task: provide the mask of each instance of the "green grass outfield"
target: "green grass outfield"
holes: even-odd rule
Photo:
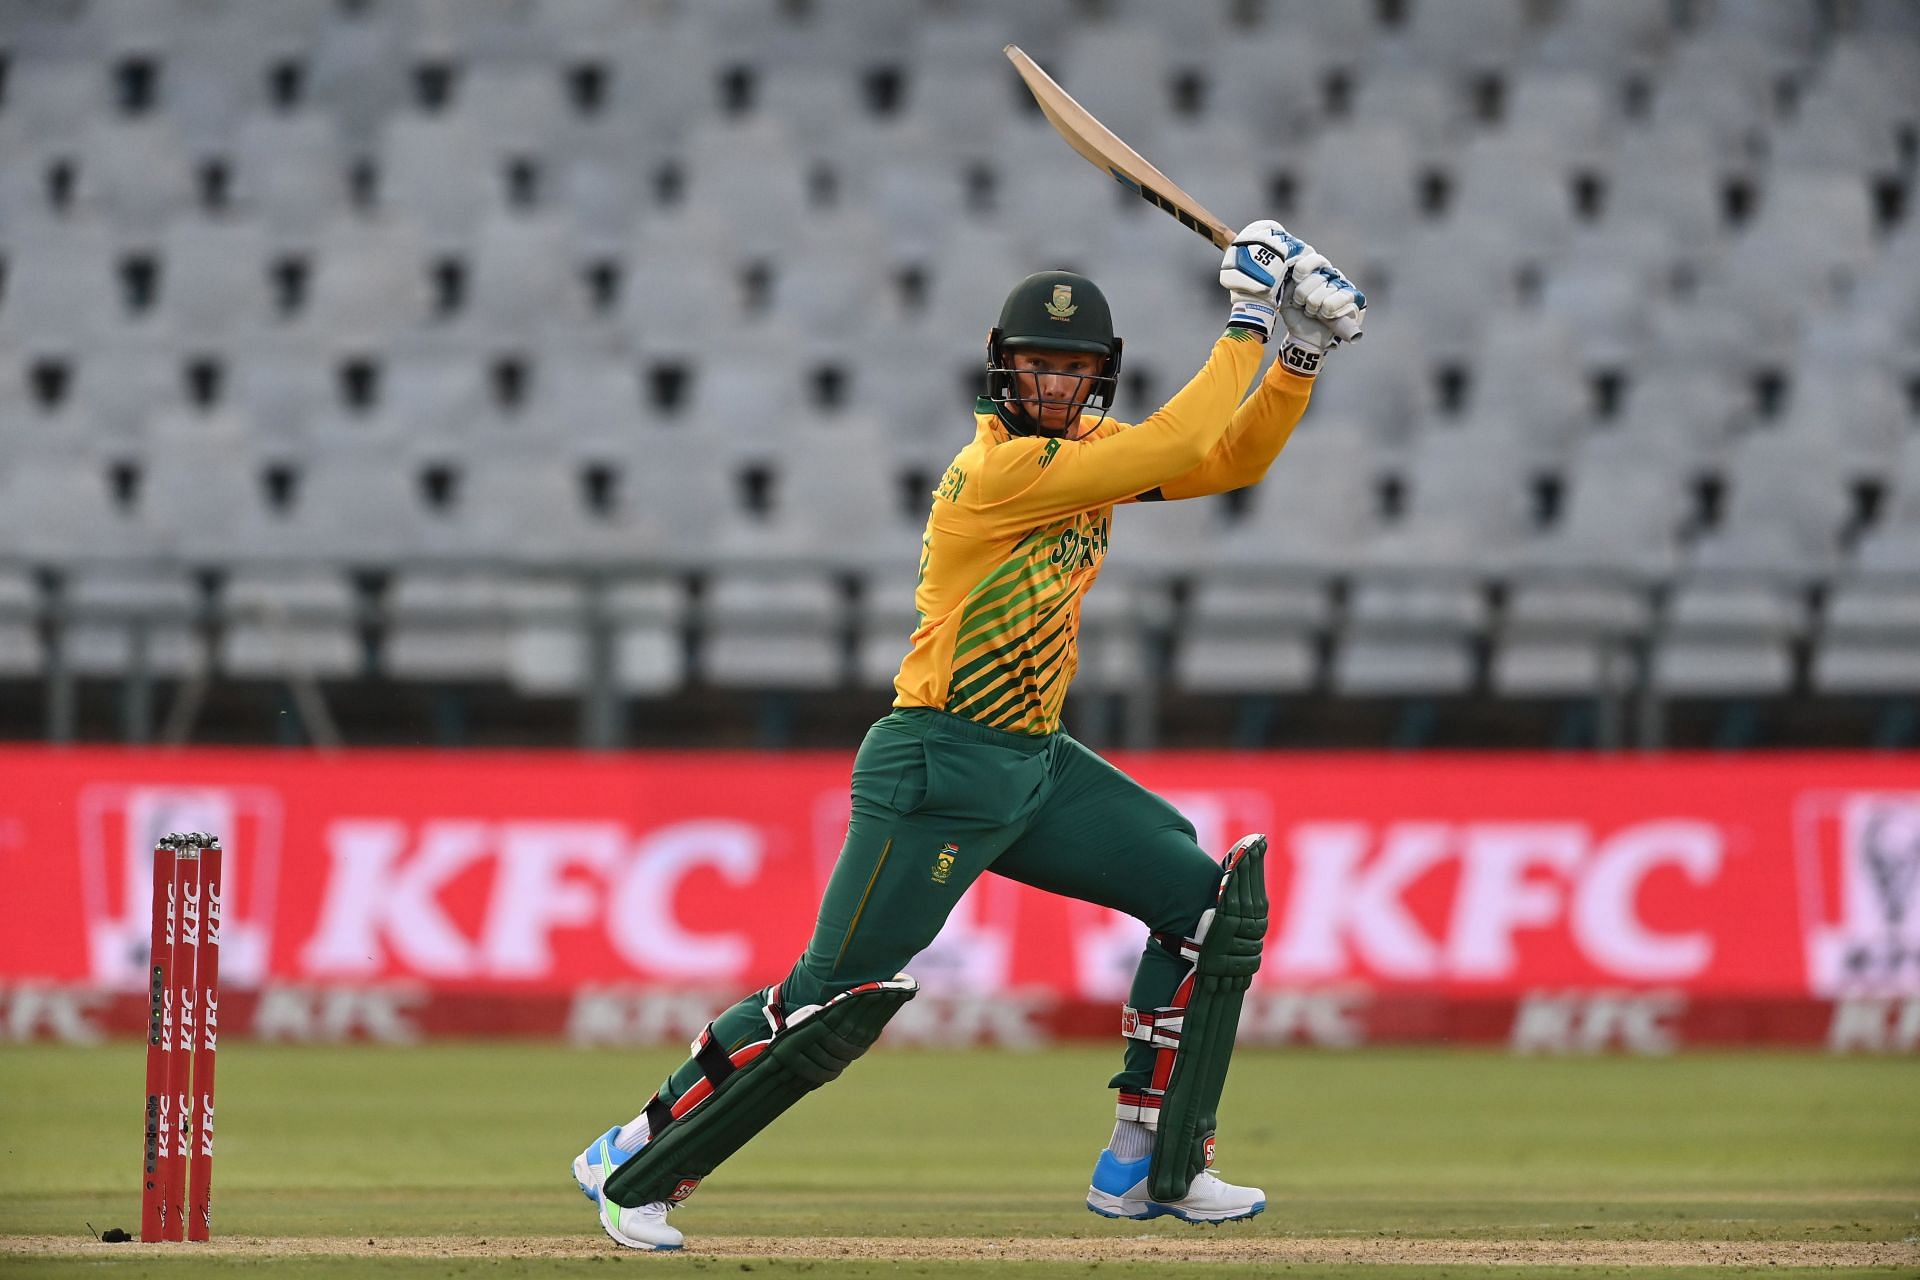
[[[1254,1270],[1299,1276],[1734,1275],[1920,1276],[1920,1064],[1910,1059],[1834,1058],[1812,1054],[1690,1054],[1668,1059],[1540,1059],[1471,1051],[1247,1052],[1234,1063],[1220,1148],[1221,1172],[1268,1189],[1265,1215],[1220,1229],[1100,1220],[1082,1207],[1086,1176],[1111,1123],[1112,1050],[1079,1048],[1034,1054],[877,1052],[797,1107],[719,1173],[673,1219],[690,1237],[684,1254],[638,1256],[614,1248],[566,1173],[569,1160],[591,1136],[635,1111],[673,1056],[501,1044],[407,1048],[271,1047],[233,1041],[220,1054],[214,1249],[95,1244],[87,1227],[138,1229],[142,1048],[0,1047],[0,1276],[599,1276],[611,1265],[659,1266],[674,1274],[975,1277],[1148,1276],[1161,1280]]]

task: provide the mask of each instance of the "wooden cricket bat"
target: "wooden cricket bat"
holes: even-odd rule
[[[1235,232],[1103,125],[1017,46],[1009,44],[1003,50],[1033,95],[1045,117],[1076,152],[1124,185],[1221,249],[1231,245]],[[1362,336],[1358,322],[1350,315],[1331,325],[1336,338],[1352,342]]]

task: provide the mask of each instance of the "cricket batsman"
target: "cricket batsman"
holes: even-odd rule
[[[986,394],[975,403],[972,435],[932,494],[916,589],[917,626],[895,682],[894,708],[868,731],[853,763],[850,825],[806,949],[786,975],[719,1014],[636,1117],[597,1136],[573,1162],[573,1174],[615,1242],[639,1250],[672,1250],[684,1241],[667,1216],[713,1169],[806,1093],[837,1078],[918,988],[902,969],[934,939],[963,892],[985,872],[1131,914],[1151,930],[1121,1016],[1124,1064],[1107,1086],[1118,1091],[1117,1125],[1093,1169],[1087,1207],[1107,1217],[1214,1223],[1251,1217],[1265,1208],[1265,1193],[1212,1173],[1216,1120],[1244,992],[1258,966],[1267,922],[1262,835],[1247,835],[1215,862],[1180,813],[1061,730],[1061,709],[1074,672],[1081,601],[1104,564],[1116,505],[1200,498],[1259,482],[1303,414],[1338,320],[1363,318],[1365,296],[1315,251],[1271,219],[1249,224],[1226,250],[1218,275],[1232,302],[1225,330],[1196,376],[1164,406],[1136,426],[1108,418],[1123,354],[1104,295],[1088,278],[1056,270],[1032,275],[1013,288],[987,341]],[[1279,337],[1279,357],[1248,396],[1269,340]]]

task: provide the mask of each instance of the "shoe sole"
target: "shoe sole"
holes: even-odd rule
[[[658,1252],[677,1251],[685,1247],[681,1244],[658,1244],[635,1242],[616,1233],[606,1215],[603,1202],[596,1196],[595,1201],[599,1209],[598,1217],[605,1233],[618,1245],[631,1250],[645,1252],[649,1251]]]
[[[1262,1200],[1245,1210],[1221,1213],[1217,1215],[1195,1214],[1175,1207],[1144,1201],[1144,1211],[1130,1211],[1130,1202],[1095,1191],[1094,1194],[1104,1196],[1113,1207],[1102,1207],[1090,1196],[1087,1202],[1088,1210],[1098,1215],[1111,1219],[1146,1221],[1162,1216],[1169,1216],[1193,1225],[1219,1225],[1226,1222],[1244,1220],[1256,1216],[1266,1208],[1266,1201]]]
[[[685,1246],[678,1244],[652,1244],[635,1242],[616,1234],[605,1213],[598,1186],[593,1180],[592,1170],[587,1160],[591,1147],[573,1160],[571,1173],[580,1191],[596,1207],[597,1215],[605,1233],[619,1246],[637,1251],[654,1251],[663,1252],[680,1250]]]

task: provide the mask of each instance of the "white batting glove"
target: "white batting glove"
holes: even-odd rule
[[[1367,305],[1365,295],[1318,253],[1309,248],[1288,262],[1278,307],[1279,316],[1289,331],[1278,358],[1289,370],[1306,377],[1316,376],[1325,353],[1341,341],[1330,327],[1344,318],[1351,317],[1357,338]]]
[[[1286,280],[1289,261],[1311,249],[1276,221],[1263,218],[1244,227],[1225,251],[1219,273],[1220,284],[1229,291],[1232,303],[1228,324],[1255,332],[1264,342],[1274,330]]]

